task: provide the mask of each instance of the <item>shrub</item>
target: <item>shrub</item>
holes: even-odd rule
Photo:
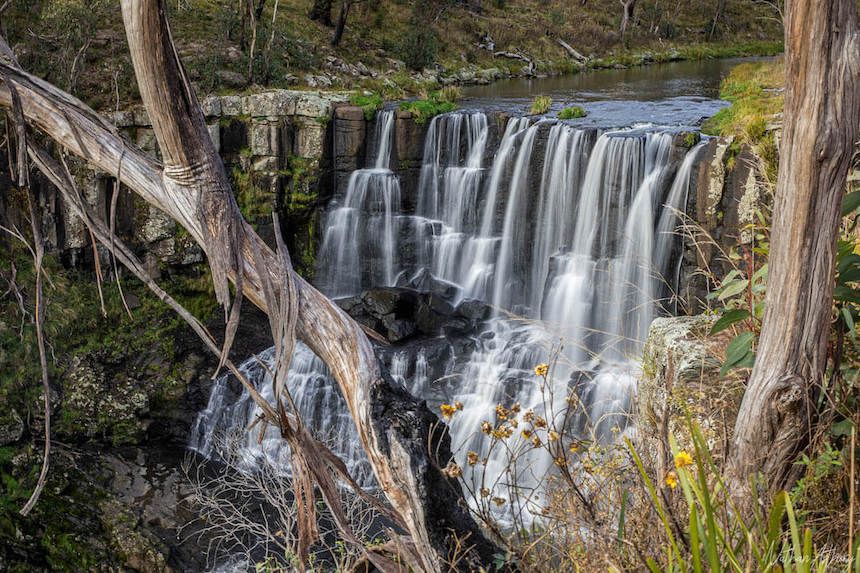
[[[529,111],[530,115],[540,115],[544,114],[548,112],[550,108],[552,103],[552,99],[548,96],[541,95],[534,98]]]
[[[573,107],[568,107],[561,110],[558,115],[558,118],[562,120],[576,119],[586,117],[587,113],[582,107],[576,106],[571,106]]]
[[[448,102],[453,103],[462,98],[462,91],[460,87],[455,85],[449,85],[435,92],[435,99],[440,102]]]
[[[428,120],[437,115],[450,112],[456,109],[457,105],[452,102],[440,101],[435,100],[431,98],[424,100],[417,100],[401,103],[400,109],[411,113],[415,122],[419,124],[425,124]]]
[[[409,68],[415,70],[420,70],[434,63],[438,50],[438,38],[435,31],[428,23],[426,15],[428,9],[426,1],[419,1],[415,3],[405,36],[400,46],[400,56]]]
[[[353,95],[350,100],[351,104],[362,108],[366,120],[371,120],[379,109],[383,106],[383,97],[378,93],[366,93],[362,93]]]

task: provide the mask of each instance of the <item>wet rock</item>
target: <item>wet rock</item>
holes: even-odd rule
[[[398,287],[390,287],[369,290],[360,295],[338,300],[337,304],[359,322],[380,333],[392,342],[400,342],[415,336],[457,335],[470,333],[476,329],[480,321],[489,314],[488,308],[480,309],[478,302],[470,302],[463,308],[455,307],[447,300],[438,294],[430,292],[419,292],[413,289]]]
[[[401,287],[410,288],[419,291],[433,294],[449,300],[455,296],[458,290],[457,286],[451,283],[435,278],[428,269],[423,268],[410,278],[403,276],[399,277],[396,286]]]

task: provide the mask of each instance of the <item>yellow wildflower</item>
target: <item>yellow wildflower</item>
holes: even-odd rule
[[[693,460],[689,453],[688,454],[685,450],[681,450],[675,455],[674,460],[676,468],[683,468],[689,466],[693,464]]]
[[[477,453],[473,451],[469,451],[468,453],[467,451],[467,461],[470,466],[476,464],[478,460],[478,455]]]
[[[503,498],[499,497],[493,497],[492,500],[497,506],[501,506],[505,504],[506,502],[507,501]]]
[[[666,485],[671,489],[675,489],[678,484],[678,477],[676,472],[673,470],[668,472],[664,480]]]
[[[544,363],[540,363],[535,367],[534,371],[537,376],[544,377],[547,375],[548,371],[548,364]]]
[[[451,461],[442,471],[447,477],[452,478],[458,478],[462,476],[462,468],[455,462]]]
[[[515,414],[518,414],[521,410],[521,406],[519,402],[518,402],[516,403],[515,403],[511,406],[510,411]]]
[[[579,450],[580,446],[578,442],[572,442],[569,447],[569,451],[572,453],[576,453]]]
[[[457,410],[456,406],[450,404],[444,403],[440,405],[440,410],[443,417],[447,420],[451,419],[451,417],[455,414]]]
[[[535,415],[533,410],[529,409],[523,415],[523,421],[526,422],[532,422],[534,418]]]
[[[524,429],[521,433],[522,437],[527,440],[531,439],[532,435],[532,431],[528,429]]]
[[[481,431],[485,434],[490,434],[493,430],[493,425],[488,421],[484,421],[481,426]]]
[[[540,416],[537,416],[534,421],[534,426],[538,428],[545,428],[547,427],[547,423],[545,419]]]
[[[532,443],[534,447],[541,447],[542,443],[542,442],[539,436],[535,435],[532,439]]]
[[[559,439],[559,435],[557,431],[553,430],[549,431],[547,436],[549,441],[556,441]]]
[[[555,465],[559,467],[563,467],[567,464],[565,464],[565,459],[562,457],[555,457],[554,460]]]

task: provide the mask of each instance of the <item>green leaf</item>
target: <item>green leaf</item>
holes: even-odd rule
[[[842,307],[841,312],[843,318],[846,325],[848,329],[848,333],[853,337],[856,331],[856,328],[853,316],[849,308],[847,307]]]
[[[852,425],[852,421],[847,419],[839,422],[834,423],[831,427],[830,432],[835,437],[843,436],[847,436],[851,434]]]
[[[719,319],[715,322],[710,331],[710,335],[713,335],[724,330],[730,326],[736,323],[747,319],[750,315],[749,311],[745,309],[732,309],[724,312]]]
[[[854,191],[847,194],[843,197],[842,206],[842,217],[846,216],[857,210],[858,207],[860,207],[860,191]]]
[[[726,358],[720,371],[720,377],[724,376],[732,369],[736,367],[750,367],[755,359],[751,349],[753,340],[755,339],[755,335],[751,332],[746,331],[736,336],[729,344],[726,351]]]
[[[748,279],[737,279],[723,284],[719,290],[719,294],[718,299],[721,301],[736,295],[744,291],[748,285]]]

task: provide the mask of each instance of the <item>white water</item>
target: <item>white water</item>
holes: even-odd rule
[[[593,438],[607,442],[628,426],[625,417],[638,373],[637,361],[649,324],[660,309],[660,301],[677,277],[677,211],[683,211],[698,147],[682,156],[673,146],[673,133],[647,128],[601,132],[515,117],[507,122],[491,161],[487,164],[490,129],[484,113],[464,112],[435,117],[428,129],[415,212],[402,214],[399,181],[389,167],[394,118],[392,113],[380,113],[376,125],[379,144],[372,168],[353,172],[344,198],[330,207],[321,253],[318,284],[332,297],[354,295],[369,287],[408,284],[412,277],[427,272],[458,287],[454,303],[474,297],[494,305],[495,315],[475,340],[472,354],[443,368],[455,381],[447,386],[445,401],[461,401],[465,408],[449,423],[454,450],[464,468],[467,449],[489,456],[486,474],[490,482],[500,475],[506,462],[501,447],[491,454],[479,425],[493,418],[494,405],[518,403],[550,417],[558,412],[543,412],[545,397],[532,371],[536,364],[550,361],[552,349],[561,345],[550,386],[560,403],[575,388],[588,412],[571,426]],[[321,362],[301,345],[292,364],[289,385],[307,422],[346,459],[362,484],[373,483],[337,389]],[[245,393],[236,401],[226,377],[217,382],[207,407],[196,422],[190,446],[206,456],[212,455],[212,435],[227,428],[245,428],[255,419],[255,409]],[[395,351],[389,367],[393,378],[418,395],[430,397],[432,382],[426,354]],[[258,444],[256,433],[248,436],[245,452],[251,467],[261,455],[285,464],[284,446],[274,433]],[[529,472],[518,476],[518,487],[535,486],[552,467],[544,452],[533,452],[520,462]],[[266,394],[272,383],[254,360],[242,367]],[[467,472],[466,479],[479,480],[480,475]],[[511,310],[523,319],[509,318]]]

